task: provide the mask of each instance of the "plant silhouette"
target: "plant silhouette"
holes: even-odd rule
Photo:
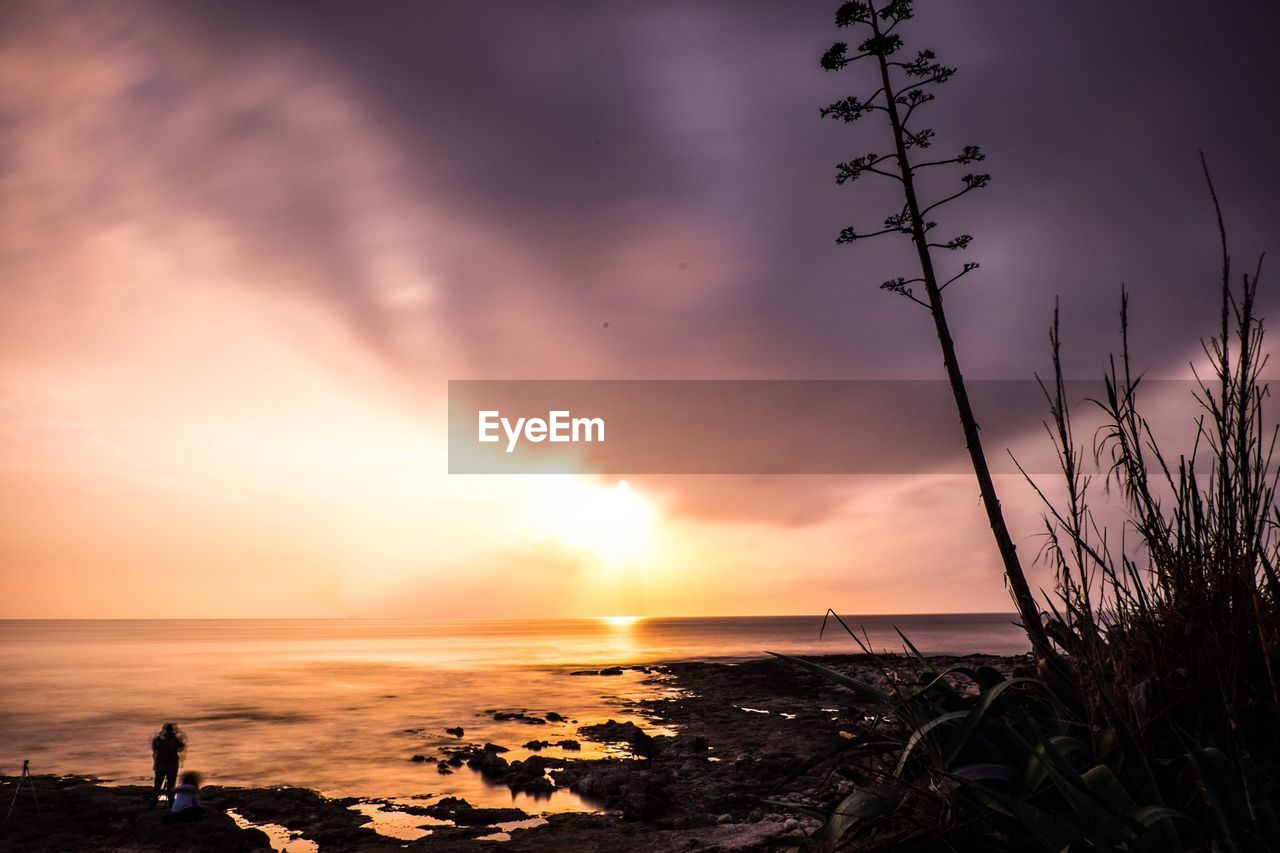
[[[880,228],[863,232],[854,227],[843,228],[836,241],[843,244],[893,234],[907,236],[915,248],[919,274],[894,278],[881,283],[881,288],[901,295],[930,311],[986,514],[1002,560],[1005,577],[1027,634],[1040,658],[1056,660],[1002,512],[945,313],[943,291],[980,266],[975,262],[964,262],[947,278],[940,277],[933,253],[967,250],[973,239],[968,233],[945,238],[932,236],[937,226],[929,214],[990,183],[989,173],[965,172],[957,190],[934,201],[922,200],[915,178],[926,170],[980,163],[986,157],[976,145],[965,145],[953,156],[929,160],[924,153],[935,142],[933,129],[914,126],[920,109],[935,99],[935,91],[955,74],[955,69],[941,64],[932,51],[924,50],[911,59],[900,59],[904,43],[897,29],[914,15],[910,0],[890,0],[879,9],[871,2],[845,2],[836,12],[837,27],[858,29],[865,37],[852,53],[846,42],[837,42],[821,57],[821,67],[834,72],[868,59],[875,68],[879,86],[866,97],[850,96],[824,107],[820,115],[850,123],[874,115],[883,115],[891,132],[892,150],[887,153],[871,152],[837,165],[836,183],[851,184],[870,174],[896,182],[902,191],[903,206],[884,217]]]

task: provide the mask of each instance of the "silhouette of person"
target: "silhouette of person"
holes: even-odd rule
[[[185,737],[174,723],[166,723],[152,740],[151,744],[155,775],[152,804],[153,809],[158,801],[162,787],[169,801],[173,803],[173,793],[180,762],[180,757],[186,746]]]
[[[180,783],[173,791],[171,799],[171,811],[165,815],[165,822],[183,822],[197,820],[203,818],[204,810],[199,797],[199,786],[201,779],[198,773],[189,771],[181,774]]]

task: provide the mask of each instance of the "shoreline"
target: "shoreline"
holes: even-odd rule
[[[24,791],[11,819],[0,823],[0,850],[265,850],[293,837],[294,849],[344,850],[472,850],[493,842],[508,850],[800,850],[820,822],[800,811],[762,804],[764,797],[822,811],[850,790],[848,782],[822,768],[777,785],[806,759],[824,752],[861,724],[861,710],[849,693],[785,661],[767,657],[742,660],[690,660],[582,672],[575,677],[607,679],[617,669],[647,670],[646,680],[676,692],[639,701],[634,711],[649,723],[609,722],[580,726],[578,737],[624,750],[629,757],[579,758],[537,755],[509,761],[502,754],[518,744],[459,744],[407,759],[436,763],[439,773],[479,773],[488,784],[535,794],[566,787],[599,811],[540,814],[529,809],[476,807],[457,797],[329,798],[303,787],[205,787],[201,793],[209,814],[198,824],[164,824],[163,809],[147,810],[150,787],[112,784],[84,776],[35,776],[41,811],[37,815]],[[882,680],[866,655],[824,655],[813,659],[872,681]],[[1010,670],[1026,656],[928,655],[939,668],[960,660]],[[0,777],[0,802],[6,810],[13,795],[13,777]],[[275,839],[256,829],[254,825],[269,828]],[[647,734],[658,727],[675,734]]]

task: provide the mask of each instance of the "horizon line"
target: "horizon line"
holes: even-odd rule
[[[389,616],[253,616],[124,617],[96,616],[62,617],[55,616],[15,617],[0,616],[0,622],[189,622],[336,621],[465,623],[486,622],[539,622],[594,621],[624,618],[640,621],[669,620],[685,620],[823,618],[826,613],[785,613],[779,614],[660,615],[606,614],[587,616],[477,618],[448,618]],[[843,618],[908,618],[950,616],[965,616],[1018,617],[1017,611],[951,611],[947,612],[891,612],[838,614]]]

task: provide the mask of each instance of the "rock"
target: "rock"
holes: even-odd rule
[[[783,830],[787,832],[793,831],[800,828],[799,821],[794,818],[787,818],[782,825]]]
[[[598,674],[602,676],[619,676],[623,674],[623,668],[617,666],[600,669]]]
[[[715,822],[720,825],[731,823],[733,821],[732,814],[725,813],[718,816]]]
[[[456,727],[446,728],[444,731],[448,734],[450,734],[457,738],[461,738],[465,732],[464,727]]]
[[[556,745],[565,750],[572,751],[577,751],[581,749],[579,741],[571,739],[565,739],[557,742]]]
[[[545,720],[552,722],[563,722],[567,719],[562,715],[554,711],[552,712],[548,712],[545,716]]]
[[[522,711],[516,712],[505,712],[499,711],[493,713],[493,719],[497,721],[516,721],[528,724],[537,725],[546,725],[546,720],[537,716],[529,715]]]
[[[741,783],[757,782],[761,783],[778,778],[786,773],[790,767],[794,766],[794,757],[785,753],[769,753],[759,757],[741,755],[727,768],[735,780]]]
[[[708,743],[705,737],[686,734],[681,734],[671,739],[669,748],[677,752],[684,753],[705,753],[708,749]]]
[[[534,751],[539,751],[544,748],[550,746],[550,742],[545,740],[532,740],[525,743],[523,746],[526,749]]]
[[[535,795],[548,794],[555,790],[556,784],[546,776],[548,768],[563,766],[563,761],[536,755],[522,761],[512,761],[504,783],[513,791],[519,791]]]
[[[488,777],[504,776],[507,772],[509,766],[507,760],[498,754],[499,750],[503,752],[508,751],[493,744],[486,744],[484,748],[473,753],[466,761],[467,766]]]
[[[670,803],[662,779],[642,770],[628,766],[597,767],[578,779],[569,787],[585,798],[622,811],[624,820],[651,820],[661,815]]]
[[[601,768],[583,775],[570,788],[583,796],[607,803],[611,799],[615,797],[622,785],[625,777],[625,771],[618,769]]]
[[[579,732],[595,740],[606,742],[623,743],[627,744],[635,754],[643,756],[650,756],[654,749],[654,739],[632,721],[618,722],[611,719],[604,723],[582,727]]]
[[[543,775],[527,774],[513,774],[508,780],[506,784],[513,792],[521,792],[535,796],[548,795],[554,791],[556,787],[552,780]]]
[[[410,760],[415,763],[422,763],[428,761],[427,756],[420,754],[414,754]]]
[[[7,851],[161,850],[188,853],[245,853],[269,850],[269,839],[260,829],[240,829],[224,810],[225,803],[207,802],[202,819],[188,823],[166,823],[167,810],[144,808],[150,797],[150,786],[104,786],[82,777],[37,776],[30,779],[38,793],[40,810],[26,789],[15,801],[14,777],[0,779],[0,796],[7,811],[12,803],[15,807],[9,818],[0,822],[0,849]]]
[[[684,777],[702,775],[707,769],[709,765],[705,762],[696,760],[687,760],[680,765],[680,772]]]
[[[325,850],[358,849],[377,840],[377,834],[361,825],[368,823],[367,817],[349,809],[355,800],[326,798],[314,792],[295,788],[251,789],[223,788],[214,784],[201,787],[201,800],[207,810],[233,808],[246,819],[258,824],[273,823],[291,826]],[[61,849],[144,850],[186,851],[195,849],[179,843],[173,837],[152,847],[139,838],[131,845],[105,845],[94,847],[65,847]],[[212,838],[199,849],[213,851],[233,848],[220,846]],[[205,819],[190,825],[198,828],[208,820],[207,812]],[[66,803],[59,803],[60,813]],[[147,810],[148,815],[160,812]]]
[[[649,821],[659,816],[667,809],[669,802],[669,798],[665,791],[660,788],[649,786],[645,786],[638,790],[626,789],[621,802],[621,807],[624,820],[635,821]]]
[[[441,775],[449,775],[453,773],[453,770],[447,762],[441,761],[437,763],[437,772]]]
[[[513,775],[535,776],[540,777],[545,776],[548,770],[562,768],[566,764],[563,759],[539,755],[533,755],[526,759],[511,762],[511,771]]]
[[[512,807],[506,808],[478,808],[473,806],[464,799],[456,797],[445,797],[423,809],[407,809],[412,813],[423,813],[439,819],[452,821],[459,826],[491,826],[496,823],[526,819],[530,816],[520,809]]]
[[[597,670],[579,670],[568,673],[572,676],[586,676],[599,675],[601,671]]]
[[[748,816],[748,821],[754,823],[762,822],[763,814],[761,810],[757,808],[751,811]]]
[[[554,783],[549,779],[544,776],[520,781],[519,785],[509,785],[512,789],[536,796],[552,793],[555,789]]]

